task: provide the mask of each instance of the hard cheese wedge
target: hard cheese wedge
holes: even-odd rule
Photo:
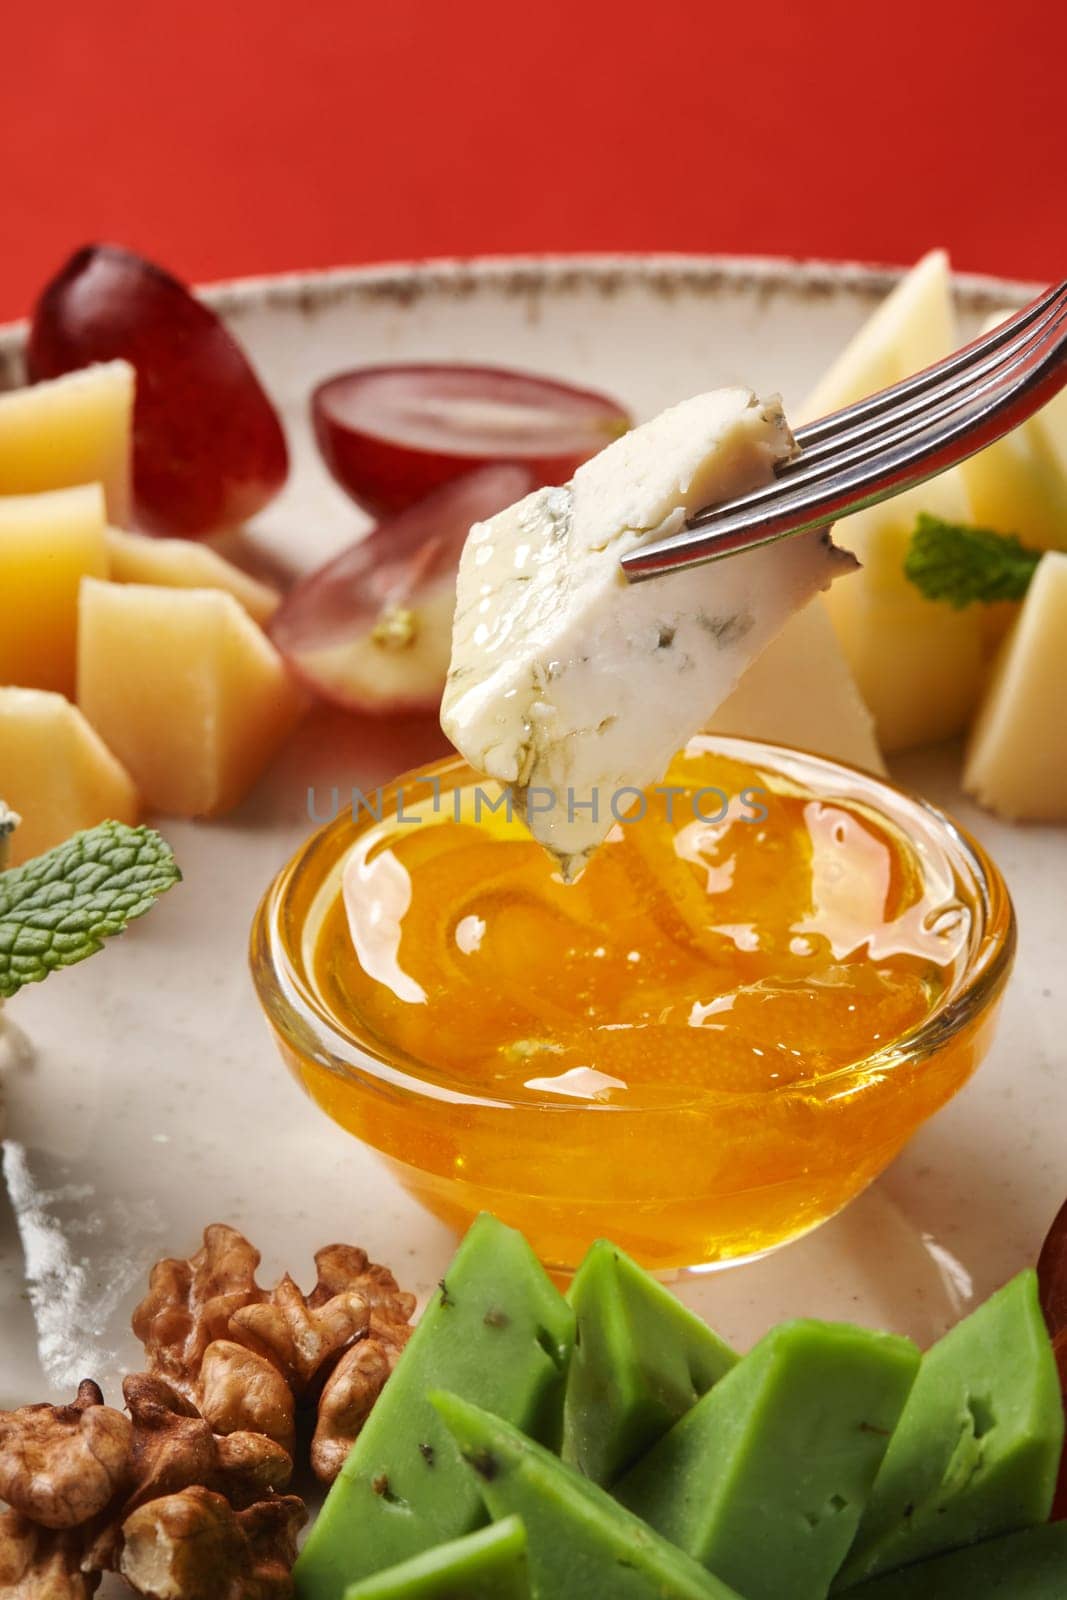
[[[106,540],[112,580],[170,587],[219,589],[232,595],[256,622],[264,626],[280,603],[280,596],[276,590],[250,576],[206,545],[191,540],[158,538],[111,528],[107,531]]]
[[[877,741],[874,719],[858,689],[822,597],[817,597],[787,622],[781,632],[748,667],[734,690],[705,725],[704,731],[781,743],[883,775],[886,767]]]
[[[182,816],[218,815],[238,804],[294,725],[304,703],[278,652],[232,596],[219,591],[86,581],[81,586],[78,652],[77,699],[86,716],[131,772],[148,806]]]
[[[1051,1506],[1063,1438],[1064,1418],[1057,1369],[1039,1305],[1036,1274],[1026,1270],[950,1332],[924,1356],[917,1381],[885,1457],[853,1547],[835,1589],[964,1545],[1046,1521]]]
[[[613,1501],[610,1496],[507,1423],[454,1395],[438,1392],[433,1401],[451,1430],[492,1517],[520,1514],[527,1534],[533,1600],[737,1600],[733,1591]]]
[[[623,553],[679,529],[690,511],[764,484],[795,446],[778,402],[761,402],[747,389],[724,389],[686,401],[618,440],[580,468],[569,487],[543,489],[471,530],[460,565],[451,667],[442,706],[442,726],[476,770],[510,785],[534,836],[560,859],[566,875],[574,876],[612,825],[612,802],[620,789],[645,787],[661,777],[671,757],[727,697],[748,665],[796,611],[852,564],[821,532],[805,535],[714,565],[641,584],[628,584],[618,563]]]
[[[964,788],[985,806],[1010,820],[1067,822],[1067,744],[1062,725],[1062,704],[1067,675],[1067,553],[1049,552],[1040,560],[1018,619],[1004,643],[971,736],[964,767]]]
[[[972,520],[964,482],[957,469],[919,488],[837,523],[834,539],[859,557],[863,569],[854,580],[834,587],[825,602],[861,694],[874,715],[880,747],[889,752],[953,736],[966,725],[980,692],[984,673],[984,625],[977,606],[962,612],[924,598],[904,576],[903,563],[918,513],[922,510],[958,523]],[[814,419],[851,404],[947,356],[960,343],[953,313],[947,256],[938,250],[923,258],[864,325],[802,407],[805,419]]]
[[[509,1517],[460,1539],[440,1545],[373,1577],[347,1587],[343,1600],[530,1600],[526,1533],[519,1517]]]
[[[974,521],[979,526],[1016,534],[1031,548],[1067,550],[1067,391],[1062,391],[1038,413],[991,446],[966,460],[961,469],[970,497]],[[992,318],[983,332],[993,331],[1010,313],[1002,312]]]
[[[0,686],[0,798],[21,814],[21,824],[10,837],[10,865],[17,865],[61,843],[73,833],[108,819],[135,824],[140,808],[137,790],[129,775],[78,710],[58,693]]]
[[[927,1561],[921,1562],[847,1592],[857,1600],[995,1600],[1063,1600],[1067,1592],[1067,1522],[1039,1526],[991,1540]]]
[[[573,1342],[574,1316],[520,1235],[486,1214],[473,1224],[350,1454],[304,1546],[296,1568],[297,1593],[306,1600],[336,1600],[347,1583],[367,1577],[479,1526],[485,1517],[476,1482],[462,1462],[450,1434],[426,1395],[443,1384],[462,1394],[477,1395],[483,1403],[554,1446],[559,1443],[565,1374]]]
[[[787,1574],[789,1600],[823,1600],[852,1540],[893,1430],[919,1367],[919,1352],[909,1341],[844,1325],[799,1320],[778,1326],[697,1404],[615,1489],[621,1502],[751,1600],[781,1600],[783,1576]]]
[[[0,496],[0,682],[73,694],[75,684],[79,587],[83,576],[106,577],[108,572],[104,495],[97,484],[37,494]]]
[[[29,493],[96,482],[103,485],[110,521],[125,526],[130,507],[131,433],[135,378],[134,368],[125,361],[117,360],[0,395],[0,494]]]
[[[576,1315],[577,1338],[568,1376],[565,1404],[563,1458],[595,1482],[609,1486],[737,1362],[735,1353],[665,1288],[610,1242],[600,1241],[592,1246],[574,1279],[568,1297]]]

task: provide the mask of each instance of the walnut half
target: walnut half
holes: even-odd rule
[[[102,1392],[88,1379],[80,1385],[75,1403],[65,1406],[33,1405],[0,1415],[0,1499],[28,1520],[50,1530],[76,1527],[104,1510],[128,1478],[133,1426],[124,1414],[104,1405]]]
[[[372,1319],[370,1335],[345,1352],[327,1380],[320,1397],[310,1455],[313,1471],[320,1481],[329,1484],[335,1479],[369,1415],[413,1330],[407,1322],[392,1322],[376,1315]]]
[[[319,1407],[311,1464],[319,1477],[329,1483],[338,1471],[408,1336],[416,1299],[400,1290],[393,1275],[356,1246],[329,1244],[316,1253],[317,1283],[306,1296],[288,1273],[268,1292],[255,1281],[260,1255],[238,1231],[217,1223],[205,1229],[202,1248],[187,1260],[170,1259],[158,1263],[151,1273],[148,1293],[133,1315],[133,1328],[144,1343],[150,1367],[190,1400],[219,1435],[249,1430],[265,1434],[292,1453],[298,1404]]]
[[[0,1515],[0,1595],[11,1600],[88,1600],[104,1571],[127,1569],[126,1528],[141,1530],[141,1552],[146,1548],[144,1529],[159,1526],[155,1561],[165,1561],[172,1600],[198,1600],[199,1595],[232,1595],[234,1600],[266,1600],[290,1595],[296,1532],[305,1516],[301,1500],[275,1492],[286,1487],[292,1472],[292,1459],[277,1443],[260,1434],[241,1430],[219,1437],[194,1406],[158,1376],[137,1373],[122,1385],[129,1416],[105,1406],[98,1386],[86,1380],[73,1406],[31,1406],[0,1415],[0,1486],[12,1509]],[[213,1586],[196,1553],[224,1547],[228,1590]],[[162,1553],[166,1531],[187,1528],[188,1538],[173,1539],[173,1558]],[[187,1570],[192,1589],[177,1588]],[[159,1598],[165,1591],[147,1587],[141,1592]],[[155,1510],[178,1505],[174,1516]]]
[[[139,1593],[161,1600],[280,1600],[292,1594],[291,1570],[296,1554],[296,1537],[307,1516],[302,1502],[294,1496],[279,1497],[236,1512],[224,1497],[202,1487],[191,1487],[179,1493],[149,1502],[132,1513],[123,1524],[119,1571]]]
[[[88,1600],[99,1585],[100,1575],[81,1571],[81,1542],[76,1531],[46,1529],[11,1510],[0,1513],[0,1594],[7,1600]]]

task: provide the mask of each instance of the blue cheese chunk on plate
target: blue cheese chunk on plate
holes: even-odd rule
[[[474,769],[508,787],[533,836],[559,860],[565,878],[573,879],[639,791],[658,781],[674,755],[728,696],[746,667],[800,608],[855,562],[818,530],[702,567],[629,585],[619,564],[624,553],[677,532],[694,511],[763,486],[797,449],[778,399],[761,401],[747,388],[725,388],[688,399],[619,439],[581,467],[568,486],[541,489],[471,530],[460,563],[451,664],[442,706],[443,730]]]

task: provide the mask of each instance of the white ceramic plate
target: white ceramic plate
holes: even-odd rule
[[[455,1241],[398,1189],[374,1159],[304,1099],[280,1064],[251,988],[245,957],[249,921],[262,890],[308,830],[308,786],[371,786],[444,750],[431,720],[380,722],[317,714],[238,815],[209,825],[164,821],[186,881],[111,951],[18,997],[8,1012],[25,1034],[26,1050],[0,1057],[7,1121],[0,1206],[0,1407],[62,1395],[91,1373],[115,1396],[118,1375],[140,1363],[128,1320],[154,1258],[194,1250],[204,1224],[220,1218],[240,1226],[265,1253],[264,1271],[308,1276],[313,1249],[337,1238],[361,1243],[421,1293],[438,1279]],[[311,386],[327,373],[359,363],[424,358],[487,360],[532,368],[611,391],[644,415],[699,389],[739,380],[795,403],[885,292],[893,277],[853,268],[689,258],[435,264],[254,281],[209,290],[249,349],[284,412],[295,452],[291,484],[254,532],[258,548],[294,567],[315,563],[358,531],[361,518],[328,478],[307,436],[306,405]],[[786,1313],[857,1319],[931,1340],[967,1305],[1031,1259],[1067,1188],[1067,985],[1062,946],[1067,831],[1005,828],[959,799],[957,752],[935,749],[894,763],[895,776],[953,809],[993,851],[1006,873],[1021,915],[1021,950],[995,1050],[968,1089],[923,1131],[875,1188],[818,1233],[762,1262],[684,1284],[683,1295],[743,1346]],[[969,279],[956,286],[967,329],[997,306],[1021,302],[1026,287]],[[21,331],[0,331],[0,384],[19,381]]]

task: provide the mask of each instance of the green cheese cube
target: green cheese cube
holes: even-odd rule
[[[440,1545],[382,1573],[348,1587],[343,1600],[530,1600],[525,1528],[518,1517],[510,1517],[459,1539]]]
[[[520,1515],[526,1529],[533,1600],[738,1600],[733,1591],[618,1505],[608,1494],[509,1424],[452,1394],[435,1394],[434,1402],[452,1431],[492,1516]]]
[[[485,1214],[474,1222],[359,1436],[310,1533],[294,1570],[300,1600],[340,1600],[346,1586],[477,1528],[485,1521],[482,1499],[443,1422],[426,1397],[431,1389],[447,1386],[511,1420],[556,1449],[560,1441],[566,1369],[573,1343],[574,1313],[550,1281],[522,1235]]]
[[[1063,1600],[1067,1593],[1067,1522],[1038,1526],[981,1543],[907,1567],[848,1591],[850,1600],[995,1600]]]
[[[918,1370],[920,1353],[909,1341],[844,1325],[796,1320],[774,1329],[688,1412],[615,1489],[619,1500],[750,1600],[782,1600],[785,1577],[789,1600],[823,1600],[849,1548],[888,1443]]]
[[[608,1241],[594,1243],[574,1279],[568,1297],[577,1317],[576,1344],[568,1375],[564,1415],[563,1459],[599,1484],[609,1486],[641,1456],[737,1362],[737,1355],[673,1294]]]
[[[1046,1521],[1050,1512],[1063,1438],[1063,1409],[1056,1364],[1039,1304],[1036,1273],[1026,1270],[959,1324],[924,1356],[917,1380],[882,1465],[853,1546],[836,1587],[842,1587],[952,1549]]]

